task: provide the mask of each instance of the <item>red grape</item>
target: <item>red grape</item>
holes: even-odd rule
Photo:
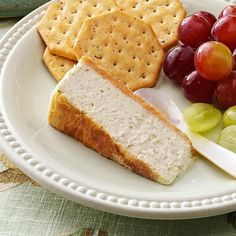
[[[181,86],[184,94],[187,99],[194,103],[202,102],[205,103],[210,103],[213,97],[214,91],[215,91],[216,83],[212,81],[209,81],[201,77],[197,72],[198,71],[194,71],[191,73],[183,79]]]
[[[232,106],[236,105],[236,71],[233,71],[229,77],[218,84],[216,89],[215,92],[215,96],[216,102],[218,106],[225,109]]]
[[[164,61],[163,68],[164,71],[167,77],[174,82],[178,84],[181,84],[183,78],[193,70],[194,70],[194,52],[192,48],[188,46],[181,45],[174,48],[167,53]]]
[[[220,14],[219,17],[220,18],[227,15],[232,15],[236,16],[236,6],[234,5],[230,5],[226,7],[225,7]]]
[[[196,12],[194,15],[204,18],[210,25],[212,27],[217,20],[217,18],[212,14],[208,12],[204,11],[198,11],[200,12]]]
[[[202,44],[202,43],[207,42],[211,34],[211,30],[212,26],[202,17],[195,15],[191,15],[183,20],[178,29],[178,32],[179,40],[185,45],[191,46],[192,48],[196,48]]]
[[[198,73],[203,77],[208,80],[212,80],[214,81],[223,79],[227,78],[232,71],[234,66],[234,62],[232,54],[228,47],[221,43],[213,41],[211,41],[203,44],[199,47],[195,53],[194,61],[195,63],[195,67]]]
[[[232,51],[236,48],[236,16],[226,16],[222,17],[218,20],[217,21],[212,28],[212,35],[215,40],[223,43],[229,47]]]

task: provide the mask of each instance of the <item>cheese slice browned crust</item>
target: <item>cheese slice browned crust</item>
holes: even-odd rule
[[[105,157],[110,158],[123,165],[135,172],[147,178],[161,183],[166,185],[170,184],[192,164],[194,152],[191,143],[185,135],[163,117],[160,112],[136,95],[121,82],[117,80],[113,80],[111,76],[105,71],[88,58],[83,57],[76,66],[66,74],[66,76],[60,81],[55,90],[52,97],[49,112],[49,124],[61,131],[77,139],[87,146],[95,150]]]

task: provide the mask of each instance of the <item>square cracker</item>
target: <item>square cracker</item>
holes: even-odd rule
[[[173,46],[178,42],[177,30],[179,25],[186,16],[186,12],[180,1],[181,0],[121,0],[115,0],[119,8],[126,13],[143,20],[151,25],[160,43],[164,50],[167,50]]]
[[[144,87],[151,87],[156,84],[163,60],[164,56],[164,52],[157,38],[150,25],[139,19],[133,17],[119,10],[115,10],[115,11],[88,19],[84,23],[79,33],[74,47],[74,51],[78,60],[85,55],[93,59],[97,64],[101,66],[116,78],[124,82],[127,86],[133,90]]]
[[[57,2],[52,3],[48,8],[40,21],[37,26],[39,32],[46,44],[50,51],[54,54],[60,56],[65,57],[69,59],[76,60],[75,56],[72,49],[77,35],[85,19],[95,16],[100,14],[109,12],[118,8],[114,0],[62,0]]]
[[[53,76],[57,81],[60,81],[64,76],[77,62],[78,61],[73,61],[69,59],[61,57],[51,54],[51,53],[47,47],[43,55],[43,60],[48,69]]]

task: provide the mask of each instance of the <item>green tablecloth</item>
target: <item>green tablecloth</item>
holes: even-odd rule
[[[0,192],[0,235],[20,235],[24,236],[31,235],[39,236],[50,235],[83,235],[83,229],[87,228],[98,229],[102,229],[107,231],[109,235],[127,236],[148,235],[169,236],[174,235],[209,236],[213,235],[226,236],[236,235],[236,231],[231,224],[227,224],[227,215],[223,215],[214,217],[192,220],[169,221],[155,220],[147,220],[131,218],[106,213],[85,207],[52,193],[40,186],[34,185],[30,183],[25,183],[13,188]],[[0,21],[0,37],[2,37],[6,32],[15,22],[14,20],[11,21]],[[0,165],[0,172],[6,169],[3,165]],[[1,180],[0,185],[1,188]]]
[[[146,220],[124,217],[106,213],[88,208],[82,206],[57,195],[41,187],[33,187],[29,184],[25,184],[4,192],[0,193],[0,235],[18,235],[24,236],[33,235],[37,236],[54,235],[68,235],[74,232],[82,230],[84,228],[95,228],[105,229],[109,235],[126,236],[150,236],[154,235],[161,236],[189,236],[231,236],[236,235],[236,230],[233,229],[231,225],[227,224],[227,219],[226,215],[208,218],[193,220],[170,221],[152,220]]]

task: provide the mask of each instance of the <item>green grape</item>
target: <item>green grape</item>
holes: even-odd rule
[[[225,127],[232,125],[236,125],[236,106],[231,106],[233,107],[228,108],[225,112],[223,116],[224,126]]]
[[[219,138],[218,144],[222,146],[231,151],[236,153],[236,125],[231,125],[222,130],[222,131]]]
[[[190,130],[197,132],[205,132],[211,129],[217,125],[220,121],[222,116],[220,111],[211,105],[204,103],[194,103],[189,106],[184,112],[184,117],[188,125]]]

